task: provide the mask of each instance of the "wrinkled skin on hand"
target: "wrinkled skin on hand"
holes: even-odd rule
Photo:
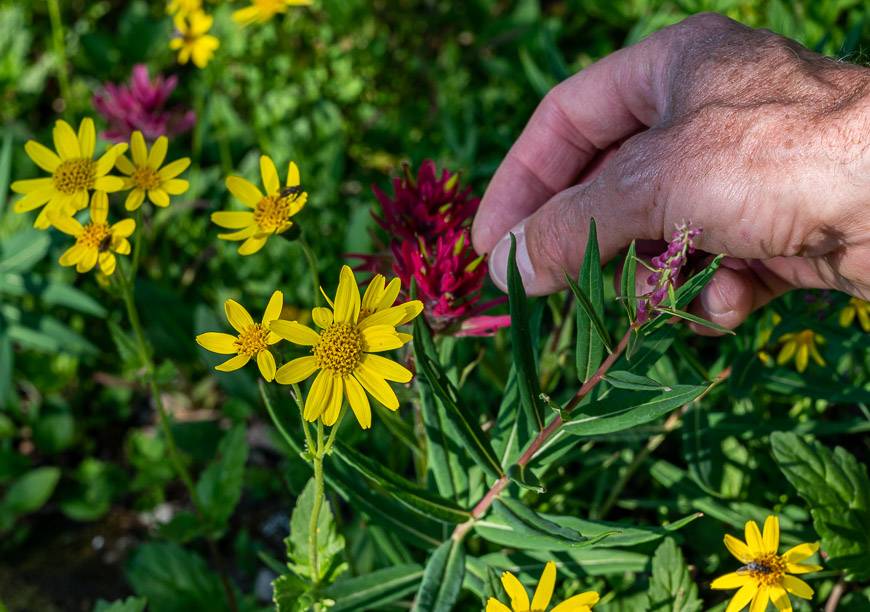
[[[589,218],[596,218],[603,260],[613,258],[633,240],[660,240],[669,236],[674,226],[686,220],[704,229],[699,248],[729,255],[692,310],[724,327],[735,328],[751,311],[791,288],[833,288],[868,299],[870,290],[870,70],[823,57],[768,31],[751,29],[717,14],[697,15],[603,59],[555,87],[541,103],[497,171],[483,199],[472,230],[476,250],[489,253],[492,278],[503,289],[510,231],[518,236],[517,260],[528,292],[541,295],[564,288],[564,271],[576,272],[581,264]]]

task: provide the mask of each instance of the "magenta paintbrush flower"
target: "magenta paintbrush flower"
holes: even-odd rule
[[[177,85],[177,76],[165,78],[161,75],[156,75],[153,80],[149,76],[147,66],[138,63],[133,68],[129,84],[106,83],[102,91],[95,94],[93,98],[94,107],[104,117],[108,124],[108,129],[102,135],[108,140],[119,142],[128,140],[133,131],[140,130],[147,140],[154,140],[163,134],[170,137],[189,131],[196,121],[196,115],[192,110],[176,107],[169,109],[165,108],[168,99]]]
[[[665,252],[655,257],[651,261],[653,272],[647,279],[647,283],[653,288],[641,298],[637,310],[637,319],[640,324],[649,319],[653,310],[663,302],[668,295],[669,290],[675,286],[681,270],[686,263],[689,255],[694,253],[696,246],[696,238],[702,233],[702,229],[694,227],[689,223],[681,223],[675,230]]]

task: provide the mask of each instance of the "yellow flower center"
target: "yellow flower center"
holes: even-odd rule
[[[277,230],[289,220],[292,200],[292,198],[286,197],[283,198],[277,195],[269,195],[260,200],[257,205],[254,212],[254,222],[265,232],[273,232]]]
[[[268,329],[264,328],[261,324],[255,323],[239,334],[235,342],[236,350],[239,355],[247,355],[252,357],[256,356],[259,352],[268,348],[267,339],[270,333]]]
[[[750,576],[760,584],[768,586],[779,583],[787,568],[785,559],[773,553],[769,553],[759,558],[757,558],[742,569],[748,572]]]
[[[344,323],[335,323],[320,333],[320,340],[312,349],[318,367],[345,376],[351,374],[357,366],[363,354],[363,345],[362,334],[355,326]]]
[[[815,333],[811,330],[806,330],[799,333],[796,339],[796,342],[799,346],[804,345],[809,346],[813,346],[815,341]]]
[[[59,191],[66,194],[71,194],[92,188],[95,180],[95,164],[92,160],[84,158],[63,161],[55,170],[53,174],[53,183],[55,188]]]
[[[83,231],[77,238],[77,244],[84,246],[89,249],[95,249],[101,252],[108,251],[111,244],[112,235],[108,224],[103,223],[97,224],[92,223],[84,226]]]
[[[137,187],[147,190],[156,189],[163,183],[156,171],[150,167],[145,166],[137,168],[131,177]]]

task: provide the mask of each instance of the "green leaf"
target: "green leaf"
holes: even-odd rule
[[[491,566],[485,564],[485,578],[483,586],[483,590],[482,603],[484,610],[489,599],[492,598],[498,601],[503,602],[510,601],[501,581],[500,573],[496,572]]]
[[[375,610],[392,603],[416,591],[424,573],[423,567],[418,564],[410,563],[381,569],[365,575],[338,581],[325,590],[325,595],[336,602],[329,610],[333,612],[349,612],[359,610]]]
[[[675,293],[675,308],[684,308],[689,305],[694,298],[698,296],[703,288],[708,283],[719,267],[722,259],[725,255],[718,255],[701,271],[689,279],[678,288]],[[667,317],[655,317],[647,324],[643,326],[644,333],[649,334],[659,329],[667,324]]]
[[[529,321],[528,302],[522,280],[516,262],[516,237],[511,233],[511,245],[509,253],[507,275],[511,321],[510,327],[513,362],[515,366],[521,404],[526,413],[537,425],[538,430],[544,429],[543,412],[539,397],[541,394],[534,354],[534,346]]]
[[[608,393],[604,398],[579,407],[571,415],[569,420],[565,422],[562,429],[570,434],[584,436],[608,434],[624,430],[653,421],[673,410],[694,400],[702,394],[708,387],[700,385],[679,385],[667,391],[653,396],[648,393],[631,392],[618,390]]]
[[[601,363],[604,355],[604,348],[603,343],[597,332],[593,331],[594,324],[583,308],[579,306],[579,299],[575,311],[577,329],[576,334],[576,369],[579,382],[585,382],[594,374]],[[582,265],[578,279],[578,286],[589,298],[596,315],[600,319],[604,317],[603,283],[601,273],[601,263],[595,221],[593,217],[590,222],[586,247]]]
[[[448,418],[442,402],[433,396],[428,386],[418,385],[420,400],[420,410],[426,435],[427,465],[430,475],[434,480],[437,490],[441,496],[458,501],[467,495],[469,486],[468,469],[462,463],[453,440],[457,439],[458,435]]]
[[[584,312],[591,323],[594,330],[608,352],[612,352],[612,344],[609,335],[603,322],[598,315],[591,300],[572,278],[566,274],[565,277],[568,285],[576,299],[578,305]]]
[[[810,506],[814,527],[821,538],[829,566],[844,571],[850,579],[863,580],[870,578],[870,481],[867,474],[867,467],[859,462],[854,456],[841,447],[836,447],[833,452],[819,442],[807,443],[793,433],[776,432],[770,436],[774,458],[783,474]]]
[[[28,228],[14,234],[8,238],[4,238],[0,255],[0,273],[19,273],[28,271],[44,258],[50,245],[50,238],[47,232],[42,232],[38,230]]]
[[[673,539],[667,538],[657,549],[652,561],[652,572],[649,589],[650,609],[659,612],[696,612],[701,609],[702,603],[698,596],[697,586],[691,576],[682,554]]]
[[[435,549],[428,561],[415,600],[413,612],[450,612],[457,600],[461,589],[465,568],[465,555],[462,543],[449,539]]]
[[[693,314],[674,308],[660,307],[656,307],[656,311],[660,313],[678,317],[725,334],[735,335],[735,332],[711,321],[709,321]]]
[[[453,385],[439,364],[430,335],[421,317],[416,317],[413,327],[414,347],[417,364],[424,380],[442,403],[464,447],[472,458],[486,473],[491,479],[496,479],[503,475],[503,471],[487,438],[476,421],[470,419],[469,415],[477,414],[463,406],[458,391]]]
[[[138,347],[136,342],[131,335],[122,330],[114,321],[108,320],[108,325],[111,337],[115,345],[122,363],[128,366],[138,366],[140,362]]]
[[[586,537],[577,531],[560,525],[543,517],[517,500],[506,498],[494,500],[493,511],[519,534],[538,536],[546,536],[568,544],[572,547],[591,544],[595,541]],[[602,533],[597,539],[606,537],[616,532]]]
[[[42,287],[40,295],[43,303],[48,306],[65,306],[86,314],[90,314],[99,317],[105,317],[107,312],[105,308],[96,300],[86,293],[73,286],[63,283],[55,282],[51,282]]]
[[[604,380],[614,387],[620,389],[642,391],[647,391],[668,390],[668,387],[648,377],[621,370],[611,370],[604,376]]]
[[[273,595],[273,601],[277,612],[301,612],[309,610],[316,602],[314,595],[310,592],[311,584],[303,581],[295,575],[289,574],[284,574],[272,581]]]
[[[533,471],[524,465],[514,464],[507,470],[507,476],[520,487],[540,493],[544,493],[546,490],[540,479],[535,475]]]
[[[129,597],[123,600],[117,600],[113,602],[107,602],[103,600],[98,600],[92,612],[144,612],[147,604],[147,600],[143,598]]]
[[[128,581],[136,594],[148,599],[150,609],[165,612],[188,612],[192,610],[208,610],[216,612],[229,612],[226,597],[219,576],[210,569],[202,557],[175,544],[167,543],[146,543],[135,551],[128,565],[126,573]]]
[[[346,465],[368,479],[372,480],[385,491],[407,507],[424,516],[429,516],[448,523],[454,524],[463,522],[471,518],[471,514],[454,503],[421,488],[375,461],[360,453],[338,440],[333,447],[333,454]]]
[[[218,446],[218,457],[202,473],[196,485],[197,497],[210,524],[210,529],[217,534],[221,533],[226,529],[226,525],[241,497],[244,478],[245,466],[248,454],[248,444],[246,440],[246,432],[244,424],[238,424],[228,431]]]
[[[634,321],[636,317],[636,270],[637,266],[636,251],[636,245],[633,240],[627,252],[623,263],[620,284],[620,295],[622,299],[623,306],[625,307],[630,320]]]
[[[290,524],[290,534],[285,540],[288,559],[288,566],[297,576],[326,585],[347,568],[341,560],[344,552],[345,541],[343,536],[337,533],[332,512],[327,501],[323,500],[318,517],[317,530],[318,576],[315,576],[310,563],[309,537],[316,492],[316,483],[312,477],[297,500],[292,514]]]
[[[56,467],[42,467],[28,471],[13,482],[6,492],[0,504],[0,533],[10,528],[17,517],[34,512],[42,507],[52,495],[60,477],[60,469]]]

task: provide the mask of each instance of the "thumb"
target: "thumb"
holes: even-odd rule
[[[500,289],[507,291],[507,266],[510,248],[510,233],[516,237],[516,261],[527,295],[545,295],[562,289],[566,286],[565,273],[575,277],[580,268],[588,237],[590,219],[595,218],[602,263],[614,257],[633,240],[660,238],[661,230],[655,231],[650,221],[653,195],[657,192],[657,174],[652,168],[635,162],[639,156],[624,146],[591,182],[578,185],[557,194],[531,215],[512,228],[492,249],[489,262],[490,276]]]

